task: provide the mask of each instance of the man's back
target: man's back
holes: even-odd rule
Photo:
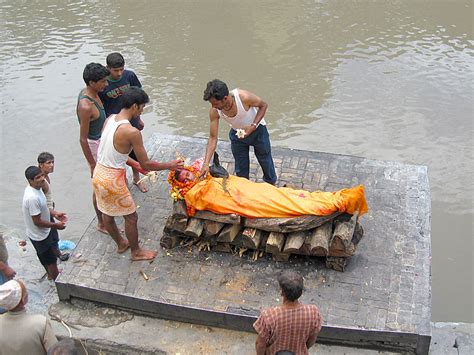
[[[319,332],[321,328],[322,322],[321,316],[317,307],[313,305],[304,305],[299,303],[294,307],[287,307],[283,305],[262,310],[261,315],[254,325],[255,330],[265,339],[267,346],[267,353],[272,354],[281,350],[288,350],[298,354],[309,354],[306,345],[309,338]]]
[[[26,354],[31,355],[42,354],[46,354],[47,349],[57,342],[48,320],[42,315],[27,314],[25,310],[16,312],[8,312],[0,316],[0,355],[19,354]]]

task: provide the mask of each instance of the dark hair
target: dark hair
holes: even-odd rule
[[[133,106],[134,104],[141,105],[145,104],[149,102],[149,98],[145,91],[138,87],[132,86],[125,90],[123,95],[122,96],[122,102],[123,106],[122,107],[127,109]]]
[[[40,168],[36,166],[29,166],[25,171],[25,175],[26,179],[30,181],[35,179],[34,178],[38,175],[43,173],[42,172]]]
[[[117,68],[124,67],[125,63],[124,57],[119,53],[117,52],[116,52],[109,54],[106,58],[106,63],[108,67],[113,68]]]
[[[295,301],[302,295],[303,289],[303,280],[302,276],[292,271],[283,271],[278,277],[278,282],[281,289],[285,297],[290,301]]]
[[[46,163],[48,161],[54,161],[54,157],[51,153],[47,152],[43,152],[39,154],[37,159],[38,163],[39,164]]]
[[[90,63],[88,64],[87,64],[83,72],[83,79],[87,86],[88,84],[89,86],[90,81],[97,82],[107,77],[110,73],[110,72],[107,68],[102,65],[98,63]]]
[[[208,82],[206,88],[204,92],[203,99],[204,101],[208,101],[212,98],[215,98],[217,100],[222,100],[224,97],[229,95],[229,91],[227,86],[223,81],[216,79],[213,80]]]
[[[73,339],[69,338],[64,338],[58,342],[48,349],[47,354],[48,355],[79,355],[79,352],[77,347]]]

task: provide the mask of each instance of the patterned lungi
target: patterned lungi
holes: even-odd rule
[[[136,207],[130,192],[127,186],[125,169],[119,169],[106,167],[98,163],[95,168],[92,181],[93,187],[97,202],[98,209],[103,213],[109,216],[123,216],[131,214],[136,211]]]

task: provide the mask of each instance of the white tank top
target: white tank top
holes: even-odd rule
[[[217,110],[220,118],[222,118],[230,124],[233,129],[242,129],[247,126],[250,126],[254,121],[254,119],[258,111],[257,107],[250,107],[248,111],[245,110],[242,103],[239,95],[238,88],[231,91],[235,99],[235,103],[237,108],[237,114],[233,117],[229,117],[224,114],[221,110]],[[267,124],[263,118],[259,124],[264,126]]]
[[[102,133],[101,138],[100,144],[98,150],[98,163],[104,166],[112,168],[125,169],[126,161],[128,160],[128,156],[129,152],[125,154],[118,152],[115,148],[113,140],[114,139],[114,135],[118,127],[123,124],[131,124],[128,120],[115,121],[116,115],[111,115],[107,121],[106,125]]]

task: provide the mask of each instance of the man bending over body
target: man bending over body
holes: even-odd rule
[[[97,201],[98,208],[102,213],[105,227],[117,245],[117,253],[122,253],[131,247],[131,260],[148,260],[156,257],[156,251],[146,250],[139,246],[138,236],[136,207],[127,185],[125,168],[129,153],[133,149],[142,168],[152,171],[156,171],[168,169],[173,170],[183,168],[183,161],[179,159],[163,163],[149,159],[144,147],[141,132],[130,124],[130,120],[141,115],[145,106],[149,100],[148,96],[142,89],[135,87],[129,87],[122,96],[123,107],[119,114],[110,116],[105,125],[99,147],[98,162],[95,169],[92,182]],[[121,235],[113,218],[117,216],[123,216],[125,220],[125,230],[126,240]]]

